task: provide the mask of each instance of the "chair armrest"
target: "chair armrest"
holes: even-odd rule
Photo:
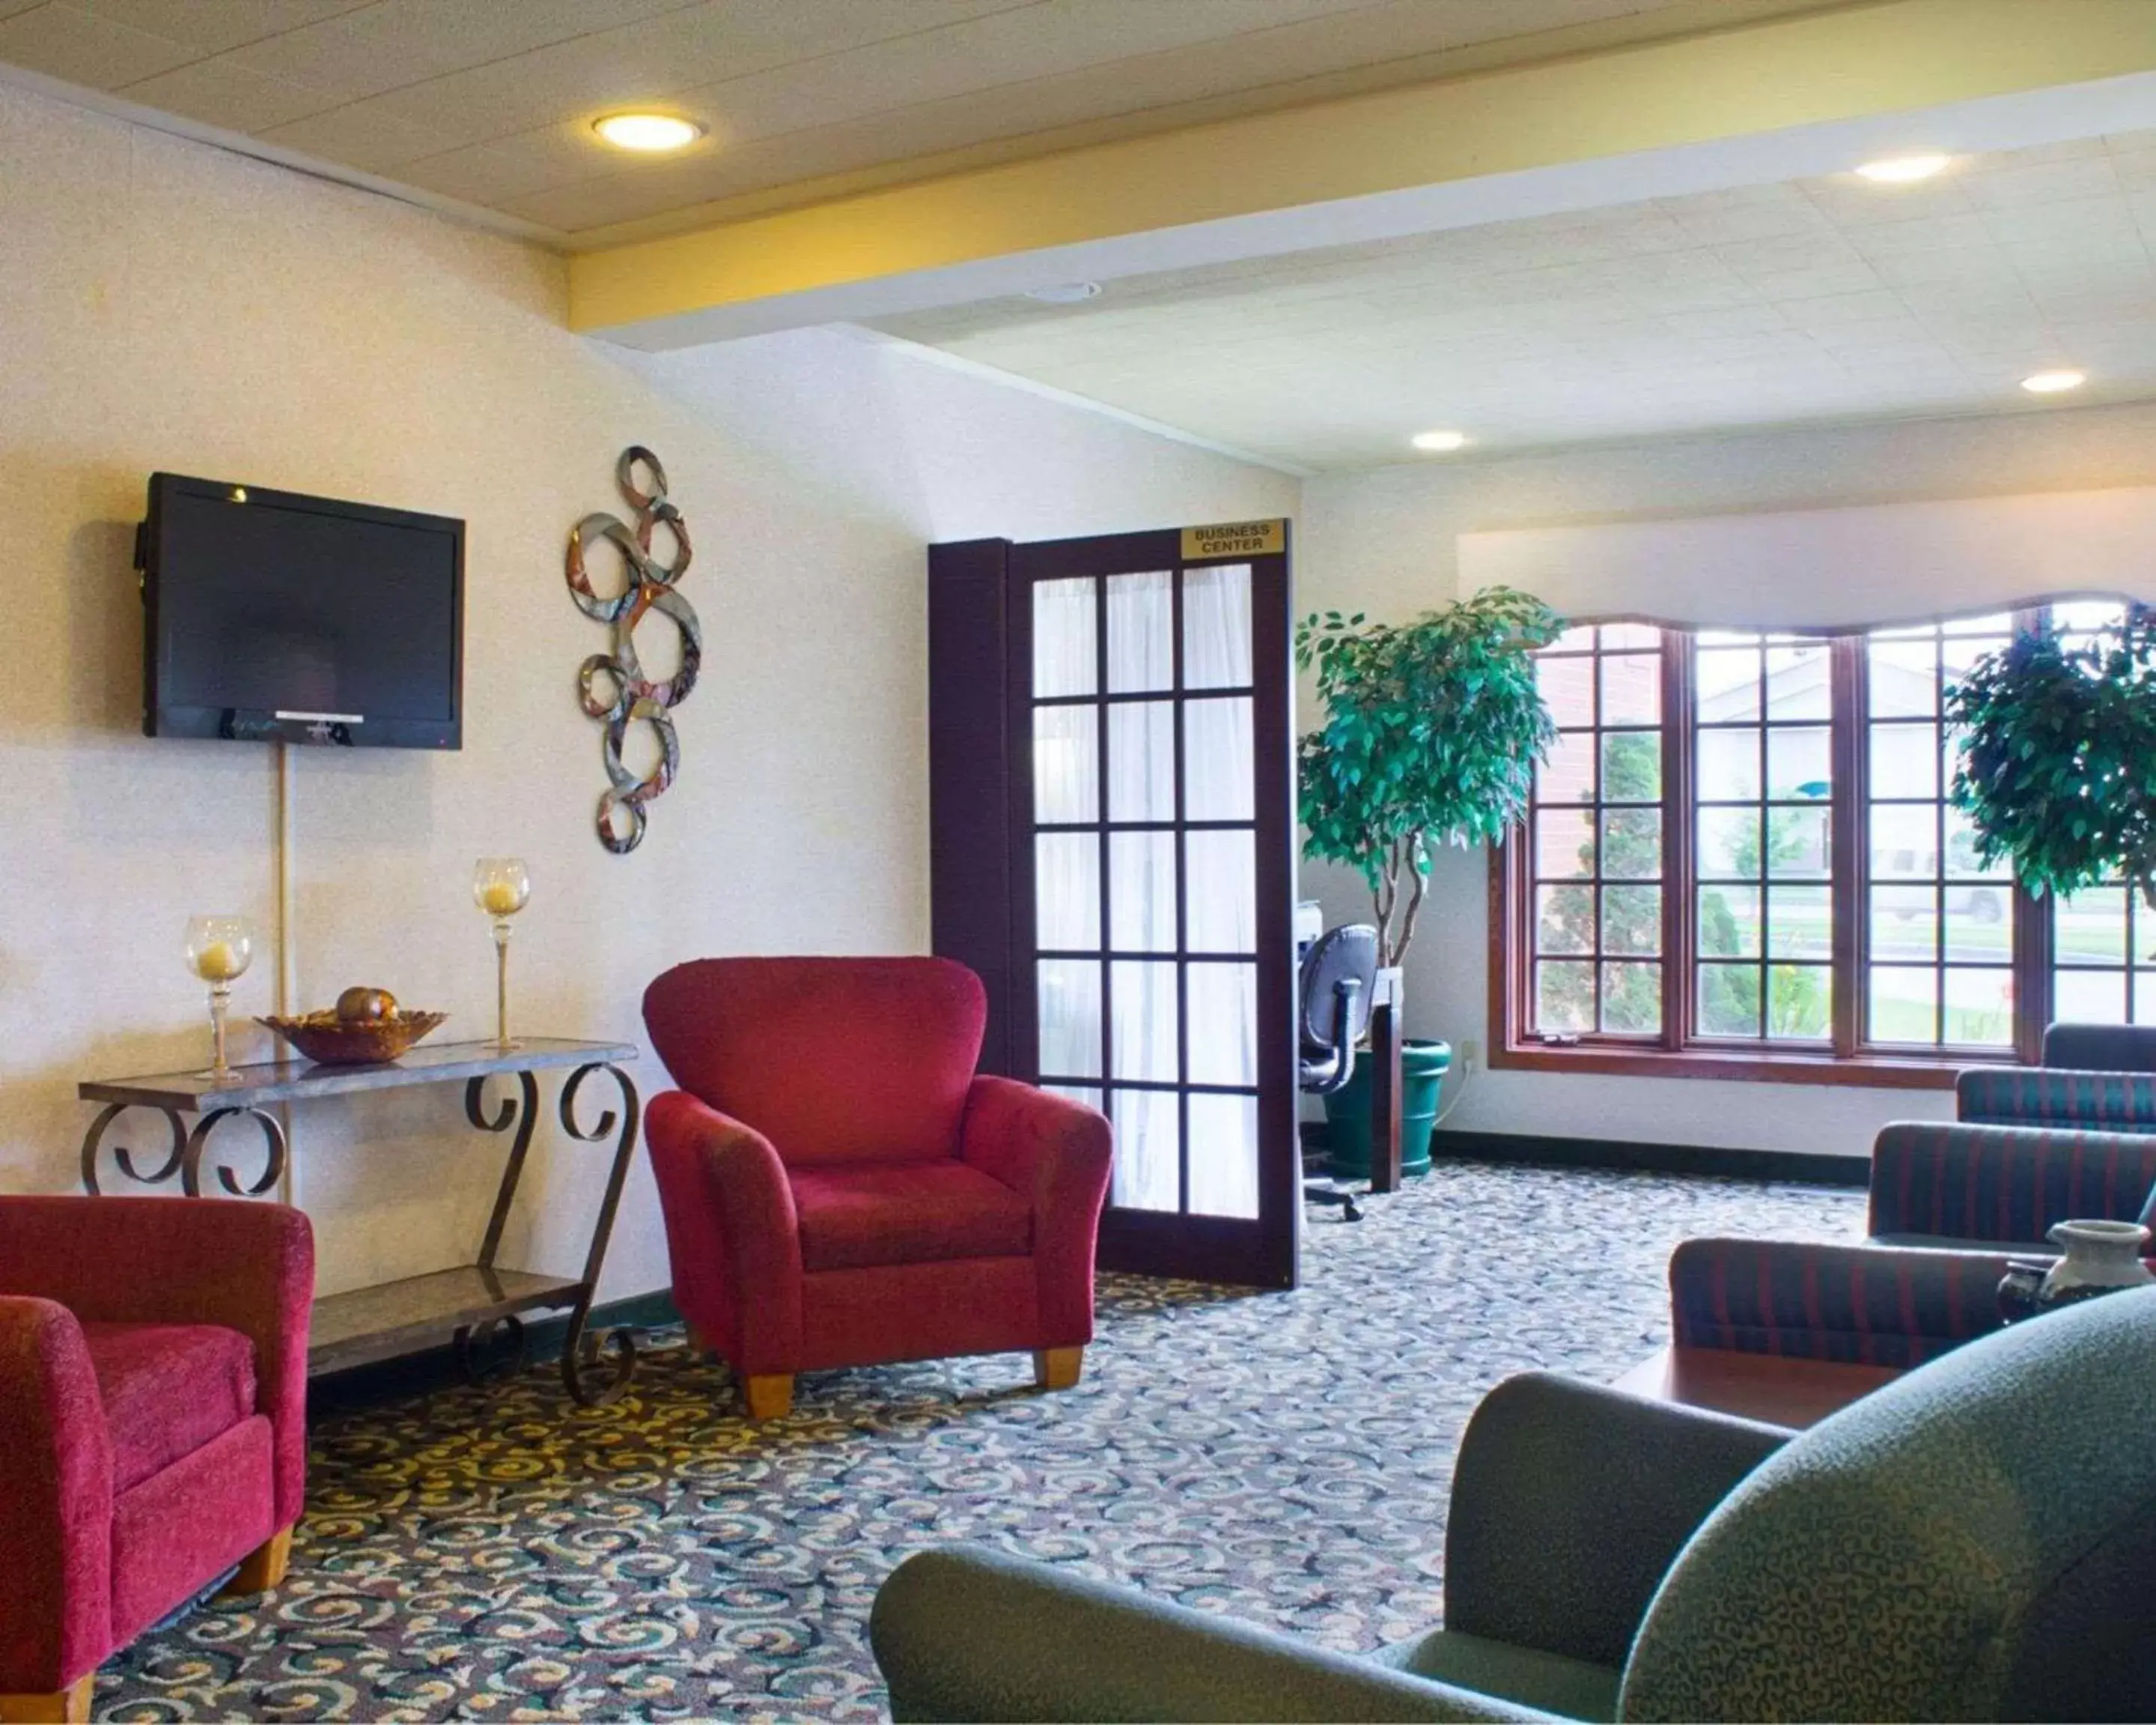
[[[797,1210],[785,1165],[767,1138],[685,1091],[673,1091],[654,1097],[644,1117],[649,1151],[661,1201],[677,1307],[709,1345],[719,1348],[738,1374],[788,1373],[798,1369],[803,1343],[803,1276]]]
[[[1727,1493],[1789,1435],[1779,1428],[1650,1399],[1552,1374],[1536,1372],[1508,1378],[1483,1399],[1469,1422],[1458,1454],[1447,1520],[1445,1575],[1445,1628],[1614,1668],[1620,1668],[1654,1594],[1686,1540]]]
[[[1106,1117],[1094,1109],[1031,1086],[996,1076],[978,1076],[972,1082],[961,1132],[961,1158],[1030,1199],[1044,1346],[1081,1345],[1091,1340],[1094,1259],[1101,1211],[1107,1193],[1113,1154],[1112,1131]]]
[[[301,1512],[305,1477],[307,1352],[314,1282],[314,1242],[307,1216],[287,1205],[221,1199],[175,1201],[152,1198],[7,1197],[0,1204],[0,1290],[57,1301],[82,1319],[118,1322],[215,1324],[240,1331],[255,1345],[258,1410],[271,1420],[275,1436],[276,1511],[280,1527],[296,1522]]]
[[[0,1295],[0,1450],[8,1475],[0,1495],[0,1693],[57,1692],[95,1666],[110,1650],[113,1457],[96,1380],[79,1322],[64,1306],[45,1299]]]
[[[2156,1184],[2156,1137],[2128,1132],[1970,1124],[1898,1123],[1882,1127],[1874,1144],[1868,1230],[1874,1235],[1928,1236],[1999,1242],[2008,1246],[2041,1245],[2050,1226],[2069,1217],[2138,1220]]]
[[[1686,1240],[1673,1252],[1669,1271],[1674,1339],[1679,1345],[1901,1368],[1912,1368],[2001,1326],[1995,1291],[2010,1262],[2007,1255],[1888,1245],[1857,1245],[1707,1238]]]
[[[903,1562],[878,1591],[870,1617],[870,1640],[896,1721],[1514,1721],[1546,1717],[1499,1700],[975,1547],[958,1546],[917,1553]]]
[[[1964,1069],[1956,1078],[1957,1117],[1963,1123],[2059,1127],[2117,1132],[2156,1132],[2156,1073],[2046,1067],[1994,1067]]]

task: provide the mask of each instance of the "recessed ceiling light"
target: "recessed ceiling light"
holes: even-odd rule
[[[1028,291],[1025,296],[1039,302],[1051,305],[1066,305],[1080,303],[1098,296],[1102,290],[1101,284],[1091,280],[1051,285]]]
[[[2047,394],[2067,392],[2081,387],[2087,380],[2086,374],[2079,370],[2061,368],[2035,373],[2021,380],[2020,388],[2031,393]]]
[[[1859,176],[1878,184],[1909,184],[1926,180],[1945,170],[1952,158],[1944,153],[1922,153],[1877,159],[1861,164],[1854,170]]]
[[[706,128],[701,124],[677,116],[648,112],[629,112],[604,116],[593,123],[593,131],[605,141],[621,149],[643,152],[664,152],[680,149],[704,136]]]
[[[1430,430],[1414,434],[1410,440],[1413,447],[1419,450],[1435,453],[1452,452],[1464,448],[1470,441],[1465,434],[1456,430]]]

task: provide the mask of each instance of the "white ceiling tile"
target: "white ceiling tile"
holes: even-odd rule
[[[71,0],[80,9],[105,19],[185,44],[205,54],[217,54],[369,5],[372,0]]]
[[[121,93],[129,100],[234,131],[254,134],[336,105],[334,97],[249,71],[221,57],[203,59],[126,86]]]
[[[1861,292],[1881,287],[1884,281],[1870,264],[1853,256],[1849,259],[1752,277],[1752,285],[1765,299],[1775,303]]]
[[[198,59],[198,51],[188,46],[87,12],[73,4],[48,3],[0,20],[0,59],[90,89],[110,91]]]
[[[259,135],[266,140],[299,151],[329,157],[364,171],[382,172],[410,161],[441,153],[448,147],[446,140],[426,129],[356,105],[332,108],[292,122],[267,128]]]
[[[650,15],[685,10],[683,0],[375,0],[375,3],[237,49],[238,62],[249,69],[354,100],[476,65],[508,62],[539,49],[563,44]]]
[[[2046,203],[2107,195],[2119,189],[2110,157],[2099,154],[2058,162],[1987,167],[1968,175],[1964,182],[1974,202],[1984,208]]]
[[[1913,321],[1902,300],[1896,294],[1883,288],[1798,299],[1783,304],[1779,309],[1789,324],[1805,331],[1820,331],[1857,324],[1876,324],[1884,321]]]

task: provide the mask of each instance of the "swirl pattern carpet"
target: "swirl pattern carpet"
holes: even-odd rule
[[[1103,1278],[1098,1338],[1075,1391],[1033,1394],[1028,1360],[1012,1356],[808,1375],[789,1419],[760,1429],[741,1420],[727,1373],[661,1332],[629,1394],[611,1408],[579,1409],[545,1365],[486,1389],[461,1388],[331,1414],[315,1425],[309,1504],[286,1584],[261,1599],[211,1602],[106,1664],[95,1693],[95,1716],[110,1719],[875,1719],[883,1702],[865,1630],[876,1586],[906,1553],[939,1542],[975,1539],[1353,1651],[1409,1634],[1439,1617],[1443,1524],[1452,1455],[1465,1418],[1490,1385],[1530,1367],[1609,1380],[1667,1337],[1665,1261],[1678,1239],[1707,1233],[1855,1239],[1862,1230],[1860,1194],[1719,1179],[1445,1163],[1357,1224],[1313,1216],[1302,1290],[1265,1296],[1189,1284]]]

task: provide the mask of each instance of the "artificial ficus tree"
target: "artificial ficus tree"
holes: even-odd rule
[[[1356,867],[1372,891],[1384,966],[1399,964],[1413,939],[1435,845],[1496,843],[1525,816],[1536,765],[1548,755],[1556,729],[1537,689],[1533,654],[1558,638],[1564,622],[1533,595],[1499,586],[1396,625],[1331,612],[1305,618],[1296,629],[1296,664],[1314,674],[1326,719],[1298,743],[1299,808],[1309,855]]]
[[[1964,748],[1951,791],[1953,803],[1969,816],[1983,864],[2009,858],[2021,884],[2035,895],[2062,895],[2123,879],[2156,910],[2156,615],[2136,605],[2123,621],[2076,646],[2050,626],[2024,632],[2005,648],[1981,660],[1945,695],[1945,716],[1964,733]]]

